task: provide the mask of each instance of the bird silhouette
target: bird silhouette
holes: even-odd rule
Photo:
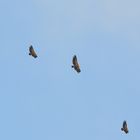
[[[78,62],[76,55],[74,55],[72,61],[73,64],[72,67],[73,68],[79,73],[81,72],[79,63]]]
[[[29,47],[29,55],[34,56],[32,57],[37,58],[37,55],[32,45]]]

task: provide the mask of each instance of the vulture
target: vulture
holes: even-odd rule
[[[81,72],[80,68],[80,64],[79,66],[78,61],[76,55],[74,55],[72,61],[73,64],[72,67],[73,68],[79,73]]]
[[[32,55],[35,59],[37,56],[37,55],[32,45],[29,47],[29,55]]]
[[[126,134],[130,131],[128,131],[127,122],[125,121],[123,121],[123,124],[121,130],[125,132]]]

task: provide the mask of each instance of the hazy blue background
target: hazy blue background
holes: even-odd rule
[[[0,0],[0,67],[0,139],[3,140],[138,140],[140,137],[140,13],[140,0],[48,0]],[[81,73],[77,74],[71,67],[71,60],[74,54],[77,55],[81,68]],[[28,47],[32,44],[38,55],[37,60],[28,55]],[[120,131],[123,120],[127,120],[129,129],[129,134],[127,135]]]

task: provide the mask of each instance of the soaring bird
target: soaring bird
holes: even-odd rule
[[[80,68],[80,64],[79,66],[78,61],[76,55],[74,55],[72,61],[73,64],[72,67],[73,68],[79,73],[81,72]]]
[[[128,131],[127,122],[125,121],[123,121],[123,124],[121,130],[125,132],[126,134],[130,131]]]
[[[37,55],[32,45],[29,47],[29,55],[32,55],[35,59],[37,56]]]

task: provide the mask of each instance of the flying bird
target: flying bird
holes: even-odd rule
[[[31,55],[35,58],[37,58],[37,55],[32,45],[29,47],[29,55]]]
[[[72,67],[73,68],[79,73],[81,72],[79,63],[78,62],[76,55],[74,55],[72,61],[73,64]]]
[[[125,121],[123,121],[123,125],[121,129],[123,131],[127,134],[129,131],[128,132],[127,122]]]

